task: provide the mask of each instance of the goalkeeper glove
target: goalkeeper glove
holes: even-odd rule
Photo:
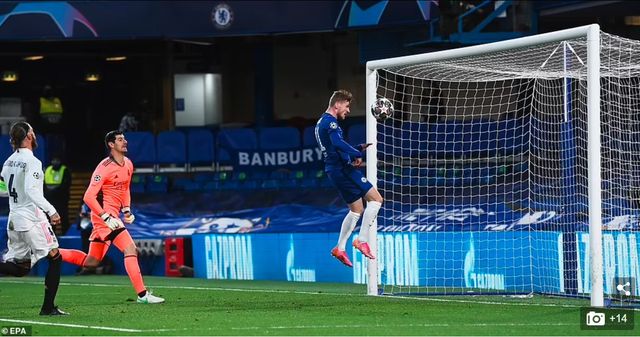
[[[115,217],[112,217],[109,213],[105,213],[101,215],[102,220],[104,221],[111,230],[115,230],[116,229],[124,226],[121,220]]]
[[[124,216],[124,223],[129,224],[133,223],[135,219],[135,216],[131,213],[130,208],[131,207],[123,207],[122,210],[122,212]]]

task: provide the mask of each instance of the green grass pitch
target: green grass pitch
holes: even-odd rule
[[[330,335],[394,336],[429,335],[640,335],[637,323],[634,330],[602,331],[580,330],[580,307],[589,304],[584,300],[537,297],[523,299],[495,296],[463,296],[408,298],[365,296],[365,286],[348,284],[307,283],[252,281],[226,281],[177,278],[145,277],[146,285],[156,294],[166,298],[166,303],[158,305],[144,305],[135,303],[135,294],[126,276],[71,276],[62,278],[57,300],[57,304],[72,315],[61,317],[43,317],[38,315],[43,293],[43,279],[34,277],[22,278],[0,277],[0,327],[17,326],[30,326],[34,335],[74,336],[79,335],[122,335],[133,336],[178,335],[188,336],[209,335],[287,335],[291,336]]]

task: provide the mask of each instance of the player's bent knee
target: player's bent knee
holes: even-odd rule
[[[99,265],[100,261],[99,260],[92,256],[87,256],[84,263],[83,267],[88,268],[95,268]]]
[[[54,248],[50,250],[48,256],[47,254],[47,258],[52,259],[57,258],[55,257],[60,257],[60,254],[58,249],[56,248]]]
[[[123,252],[124,255],[138,255],[137,250],[135,243],[132,243],[126,247]]]

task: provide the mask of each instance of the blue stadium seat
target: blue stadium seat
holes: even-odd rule
[[[400,131],[399,129],[395,129],[389,124],[379,124],[377,128],[378,133],[377,134],[378,160],[380,160],[388,162],[392,162],[397,148],[398,142],[398,134]]]
[[[462,124],[462,152],[465,157],[470,158],[483,158],[496,156],[498,152],[498,144],[496,139],[497,127],[497,122],[474,121]]]
[[[152,175],[148,175],[146,181],[146,191],[154,193],[164,193],[168,191],[168,177],[165,175],[159,175],[156,174]]]
[[[186,149],[186,138],[183,132],[175,131],[164,131],[159,133],[156,139],[156,161],[160,172],[182,172],[186,171],[187,156]]]
[[[132,161],[136,172],[154,172],[156,161],[156,147],[154,135],[150,132],[128,132],[125,134],[128,144],[128,151],[127,155]]]
[[[202,184],[198,183],[187,177],[177,177],[173,179],[172,178],[171,189],[174,191],[200,191],[202,188]]]
[[[255,130],[250,128],[238,128],[234,129],[223,129],[219,132],[217,137],[218,151],[218,160],[221,164],[226,165],[234,164],[232,156],[235,151],[242,150],[254,150],[258,148],[258,142]]]
[[[206,183],[205,183],[202,188],[205,191],[211,191],[218,190],[219,188],[219,182],[217,181],[210,181]]]
[[[264,189],[275,189],[279,188],[279,181],[275,179],[266,179],[261,183],[261,187]]]
[[[41,161],[43,166],[43,171],[49,164],[46,160],[46,150],[47,146],[46,141],[44,136],[36,134],[36,137],[38,145],[33,154]],[[13,152],[13,149],[10,143],[10,137],[7,135],[0,135],[0,159],[2,164]]]
[[[270,150],[287,149],[300,148],[301,144],[301,137],[298,129],[293,127],[267,127],[260,130],[259,135],[259,148],[263,150]]]
[[[304,129],[303,134],[303,147],[307,148],[310,147],[317,147],[318,145],[315,136],[315,126],[309,126]]]
[[[269,178],[269,172],[262,170],[254,170],[256,171],[252,171],[248,176],[250,180],[254,180],[259,181]]]
[[[43,165],[43,170],[47,167],[49,163],[47,159],[47,144],[46,139],[44,135],[36,134],[37,144],[38,142],[38,147],[35,149],[34,154],[42,163]]]
[[[400,151],[402,157],[421,158],[426,158],[434,154],[439,151],[437,146],[442,146],[441,140],[433,140],[429,137],[433,131],[428,129],[429,125],[424,123],[414,122],[406,122],[402,124],[400,132],[400,138],[396,138],[393,151]]]
[[[530,136],[529,125],[526,121],[526,118],[520,118],[518,119],[504,120],[498,122],[498,133],[497,137],[498,147],[502,153],[507,155],[518,154],[524,152],[528,149]]]
[[[140,174],[133,174],[131,181],[130,187],[130,191],[133,193],[143,193],[145,192],[146,184],[145,176]]]
[[[354,146],[360,144],[366,143],[366,129],[365,124],[356,124],[351,126],[348,130],[347,135],[347,142],[352,145]]]
[[[13,152],[12,145],[11,147],[10,141],[10,137],[7,135],[0,135],[0,161],[3,163]]]
[[[187,157],[191,172],[192,171],[213,170],[215,166],[215,134],[210,130],[202,128],[203,129],[192,129],[187,132]]]
[[[255,180],[250,179],[250,175],[246,172],[242,171],[233,171],[231,179],[237,182],[238,184],[238,188],[241,189],[255,189],[259,186],[258,185],[257,181]]]
[[[198,183],[203,184],[204,184],[210,181],[214,181],[216,178],[217,173],[205,172],[203,173],[195,173],[193,176],[193,180]]]

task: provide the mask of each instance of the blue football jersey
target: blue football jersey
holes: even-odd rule
[[[318,121],[315,128],[315,134],[316,140],[321,149],[325,163],[325,171],[329,171],[341,169],[348,165],[356,158],[362,158],[362,153],[347,143],[343,138],[343,132],[338,123],[337,119],[330,114],[325,112]]]

